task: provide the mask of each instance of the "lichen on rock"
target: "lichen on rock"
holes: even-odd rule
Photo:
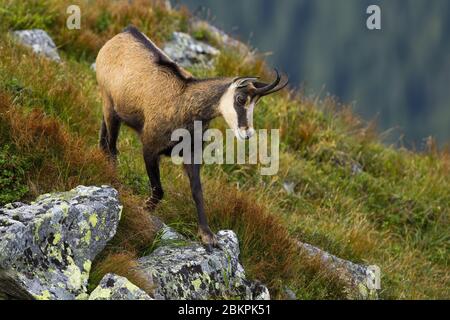
[[[246,279],[245,272],[239,261],[240,250],[236,234],[232,231],[219,231],[217,235],[219,246],[210,253],[199,243],[189,243],[185,246],[173,245],[165,245],[156,249],[153,253],[138,260],[139,268],[154,284],[154,298],[159,299],[182,299],[195,300],[218,299],[271,299],[266,287],[256,282],[252,282]]]
[[[212,66],[215,55],[216,57],[220,52],[219,50],[203,42],[194,39],[188,34],[180,32],[174,32],[172,40],[166,43],[163,49],[166,54],[179,65],[183,67],[191,67],[195,65],[201,65],[204,67]]]
[[[7,270],[10,278],[20,287],[31,294],[36,299],[69,299],[82,298],[86,295],[88,279],[92,261],[114,235],[119,221],[122,208],[118,199],[118,194],[116,190],[108,186],[96,187],[88,187],[80,186],[68,192],[47,194],[39,197],[29,205],[24,204],[8,205],[0,209],[0,269]],[[8,289],[0,287],[0,291]]]
[[[114,274],[106,274],[103,278],[99,284],[92,292],[89,297],[89,300],[153,300],[148,294],[125,278]]]

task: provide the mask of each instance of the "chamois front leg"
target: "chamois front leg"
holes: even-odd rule
[[[160,177],[159,160],[159,156],[155,156],[149,151],[144,149],[144,159],[148,176],[149,178],[151,191],[151,195],[148,199],[146,203],[147,210],[153,211],[157,205],[162,199],[164,195],[164,192],[161,184]]]
[[[206,215],[204,209],[204,205],[203,194],[200,177],[200,170],[201,166],[198,164],[184,164],[185,170],[189,178],[193,198],[196,205],[198,217],[198,233],[200,237],[203,244],[205,244],[208,251],[212,251],[212,247],[217,247],[218,245],[217,239],[213,232],[209,228]]]

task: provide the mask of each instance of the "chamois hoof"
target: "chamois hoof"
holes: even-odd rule
[[[150,197],[146,200],[145,205],[145,209],[150,212],[154,211],[159,201],[160,200],[155,199],[151,197]]]
[[[215,235],[210,229],[210,228],[206,226],[206,227],[199,226],[198,230],[198,234],[208,253],[211,253],[213,248],[215,247],[217,248],[218,247],[218,243],[217,239]]]

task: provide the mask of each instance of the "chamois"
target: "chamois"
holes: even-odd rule
[[[120,127],[122,122],[135,130],[138,134],[142,143],[146,169],[150,181],[151,195],[146,203],[149,210],[153,210],[162,198],[164,194],[160,179],[159,160],[161,155],[169,155],[177,142],[171,141],[171,134],[176,129],[183,128],[193,132],[194,121],[202,121],[204,129],[212,119],[222,115],[238,139],[249,139],[255,132],[253,128],[253,109],[260,98],[280,90],[286,86],[288,81],[282,84],[278,70],[276,80],[269,84],[257,81],[257,77],[197,79],[174,62],[147,37],[134,27],[129,25],[122,33],[115,36],[102,47],[96,59],[96,75],[103,102],[103,118],[100,134],[100,148],[115,162],[118,152],[116,145]],[[204,210],[203,196],[200,178],[200,165],[192,163],[183,165],[190,181],[192,194],[197,210],[199,226],[199,236],[208,249],[217,245],[217,240],[209,228]]]

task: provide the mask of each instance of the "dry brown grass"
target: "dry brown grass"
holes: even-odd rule
[[[183,31],[187,31],[188,26],[187,22],[189,15],[188,11],[183,7],[177,11],[169,11],[165,5],[164,1],[158,0],[135,0],[131,2],[126,0],[112,1],[104,0],[94,1],[81,1],[79,4],[82,14],[82,24],[81,29],[74,32],[60,32],[56,27],[65,25],[67,15],[61,14],[56,16],[56,20],[55,27],[52,33],[58,43],[62,44],[61,48],[71,54],[87,57],[91,60],[95,58],[96,54],[104,43],[110,39],[128,25],[133,24],[150,37],[159,45],[165,40],[169,38],[174,30]],[[73,3],[69,1],[52,1],[52,7],[58,12],[64,13],[68,5]]]
[[[52,117],[45,115],[42,109],[33,109],[28,112],[13,104],[8,94],[1,92],[0,117],[8,133],[9,142],[15,147],[17,152],[28,158],[31,166],[28,176],[29,188],[32,192],[28,196],[33,197],[45,192],[70,189],[81,184],[96,184],[107,183],[115,180],[115,172],[102,153],[96,148],[88,147],[83,140],[78,137],[71,135],[60,121]]]
[[[90,275],[90,290],[93,290],[98,284],[106,273],[113,273],[126,278],[131,282],[152,296],[153,286],[142,272],[138,270],[137,256],[129,251],[123,251],[125,252],[111,253],[102,256],[101,260],[95,264]]]
[[[121,201],[124,206],[124,214],[122,218],[116,235],[110,246],[113,251],[119,251],[124,250],[133,251],[137,253],[141,253],[147,249],[154,239],[157,231],[151,219],[150,213],[144,208],[144,203],[142,198],[134,195],[125,187],[119,187],[118,189],[121,195]]]
[[[124,207],[122,217],[116,233],[114,237],[107,245],[104,251],[94,260],[93,269],[90,278],[90,289],[93,290],[106,273],[115,273],[125,277],[133,283],[151,295],[152,282],[136,269],[137,265],[136,259],[151,246],[156,236],[157,230],[151,220],[150,215],[144,208],[142,199],[131,194],[127,188],[119,185],[115,185],[120,194],[120,200]]]
[[[92,185],[111,184],[119,190],[121,197],[121,202],[124,206],[123,215],[115,237],[100,257],[96,260],[91,282],[99,282],[104,274],[111,272],[127,277],[130,281],[151,293],[149,282],[138,271],[134,270],[136,257],[153,242],[155,231],[148,214],[143,208],[141,199],[133,195],[123,186],[118,181],[114,169],[97,147],[89,147],[82,139],[75,137],[67,131],[58,119],[45,115],[41,109],[33,109],[27,112],[12,103],[10,96],[4,92],[0,92],[0,116],[2,132],[2,142],[7,142],[14,147],[17,153],[29,158],[30,167],[27,171],[28,186],[30,191],[27,198],[31,199],[42,193],[71,189],[81,184]],[[6,130],[7,137],[4,136]]]
[[[239,238],[241,253],[240,257],[249,278],[259,280],[268,285],[273,298],[284,298],[284,286],[291,286],[295,288],[307,286],[311,286],[310,297],[345,298],[344,287],[340,279],[321,264],[317,259],[313,259],[300,250],[295,240],[290,234],[277,213],[270,211],[271,206],[265,200],[252,196],[252,190],[239,190],[225,182],[224,177],[218,176],[213,178],[203,177],[205,194],[206,210],[213,231],[228,229],[235,231]],[[174,179],[174,173],[170,173],[172,184],[167,187],[167,200],[156,210],[155,214],[161,216],[167,223],[177,225],[180,230],[180,223],[186,224],[190,231],[187,235],[196,234],[196,215],[194,207],[190,200],[187,204],[185,199],[190,199],[190,190],[186,178],[179,177]],[[319,293],[316,288],[321,288]]]

